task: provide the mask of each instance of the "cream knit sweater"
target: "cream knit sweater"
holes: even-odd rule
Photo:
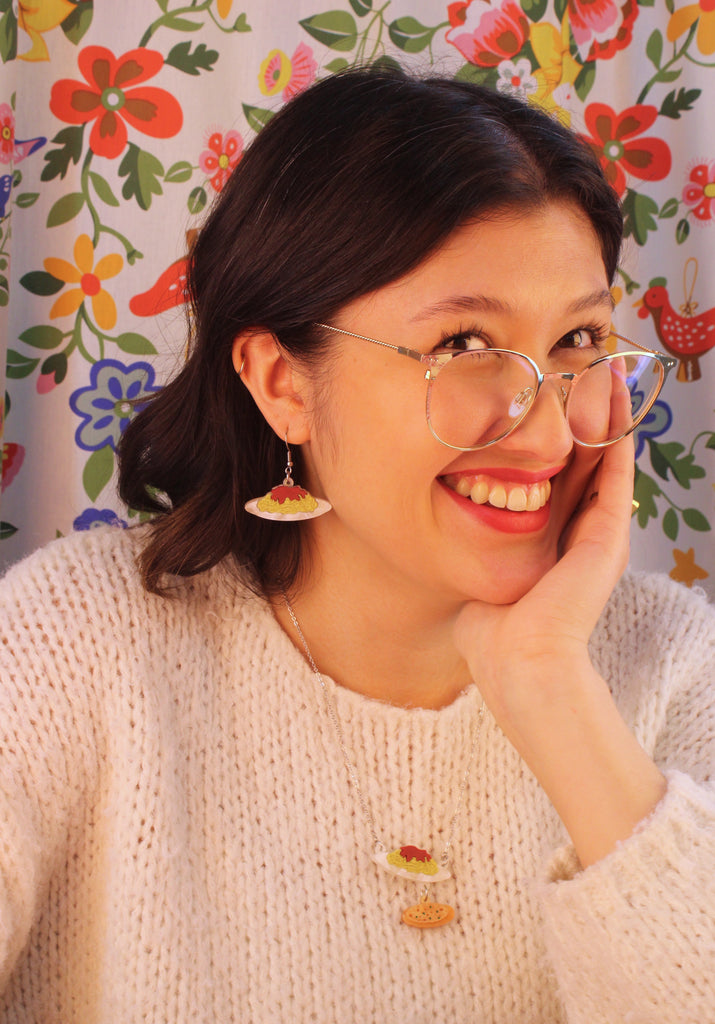
[[[186,583],[171,600],[145,594],[136,575],[137,531],[103,529],[54,543],[11,570],[0,588],[0,1016],[5,1024],[127,1024],[131,1022],[291,1024],[462,1024],[618,1024],[715,1022],[715,800],[711,778],[714,745],[713,618],[705,600],[660,577],[625,577],[593,637],[593,655],[637,737],[668,773],[669,791],[648,821],[610,856],[582,872],[548,799],[486,713],[453,847],[454,878],[435,885],[435,897],[456,906],[456,920],[441,929],[417,930],[400,923],[401,910],[419,897],[419,884],[384,873],[370,858],[371,845],[317,681],[267,608],[218,569]],[[399,709],[332,687],[340,721],[380,834],[389,848],[411,843],[440,853],[457,798],[481,700],[474,686],[443,711]]]

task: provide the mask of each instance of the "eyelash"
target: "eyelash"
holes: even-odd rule
[[[487,348],[486,340],[483,336],[482,329],[475,325],[464,328],[460,326],[459,330],[455,332],[444,331],[435,350],[447,349],[449,351],[457,350],[455,344],[456,343],[474,338],[480,340]]]
[[[435,350],[459,351],[455,343],[467,342],[471,339],[478,339],[485,347],[489,347],[483,333],[482,329],[475,325],[467,328],[460,327],[458,331],[452,332],[444,331]],[[610,324],[593,322],[581,325],[563,335],[556,344],[559,345],[566,340],[580,333],[587,335],[593,347],[600,350],[604,347],[605,343],[611,332]]]

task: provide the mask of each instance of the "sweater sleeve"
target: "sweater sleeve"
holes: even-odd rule
[[[0,992],[4,987],[46,896],[52,873],[66,853],[68,839],[85,807],[83,796],[97,782],[98,757],[87,655],[101,661],[102,651],[88,651],[86,630],[88,594],[77,587],[62,552],[64,541],[14,567],[0,583]]]
[[[715,882],[715,788],[712,771],[715,754],[715,617],[705,601],[665,581],[639,580],[611,612],[611,631],[638,611],[638,642],[616,644],[620,667],[612,659],[607,666],[620,683],[604,672],[635,734],[665,774],[668,790],[650,816],[608,856],[582,871],[573,847],[565,846],[552,857],[541,893],[545,942],[570,1024],[703,1024],[715,1022]]]

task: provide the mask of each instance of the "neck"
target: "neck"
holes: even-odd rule
[[[313,658],[319,670],[340,685],[363,695],[403,707],[439,708],[449,704],[472,682],[467,666],[456,650],[453,640],[453,627],[460,605],[451,606],[427,596],[416,599],[413,587],[408,594],[377,585],[364,594],[351,585],[350,574],[338,573],[337,578],[316,573],[290,601]],[[303,645],[282,598],[273,601],[274,615],[298,649],[304,654]]]

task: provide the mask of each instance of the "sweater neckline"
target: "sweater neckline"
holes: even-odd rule
[[[350,720],[366,717],[384,720],[385,724],[406,722],[420,718],[422,726],[439,725],[443,727],[471,720],[481,706],[481,696],[475,683],[470,684],[449,704],[439,709],[425,708],[420,706],[408,707],[393,704],[379,698],[367,696],[337,683],[331,676],[321,673],[335,703],[337,712],[341,718],[345,717]],[[313,691],[316,682],[313,671],[302,651],[298,649],[276,618],[270,605],[264,598],[254,598],[260,605],[261,624],[265,631],[266,641],[274,647],[278,656],[292,674],[299,673],[301,681]]]

